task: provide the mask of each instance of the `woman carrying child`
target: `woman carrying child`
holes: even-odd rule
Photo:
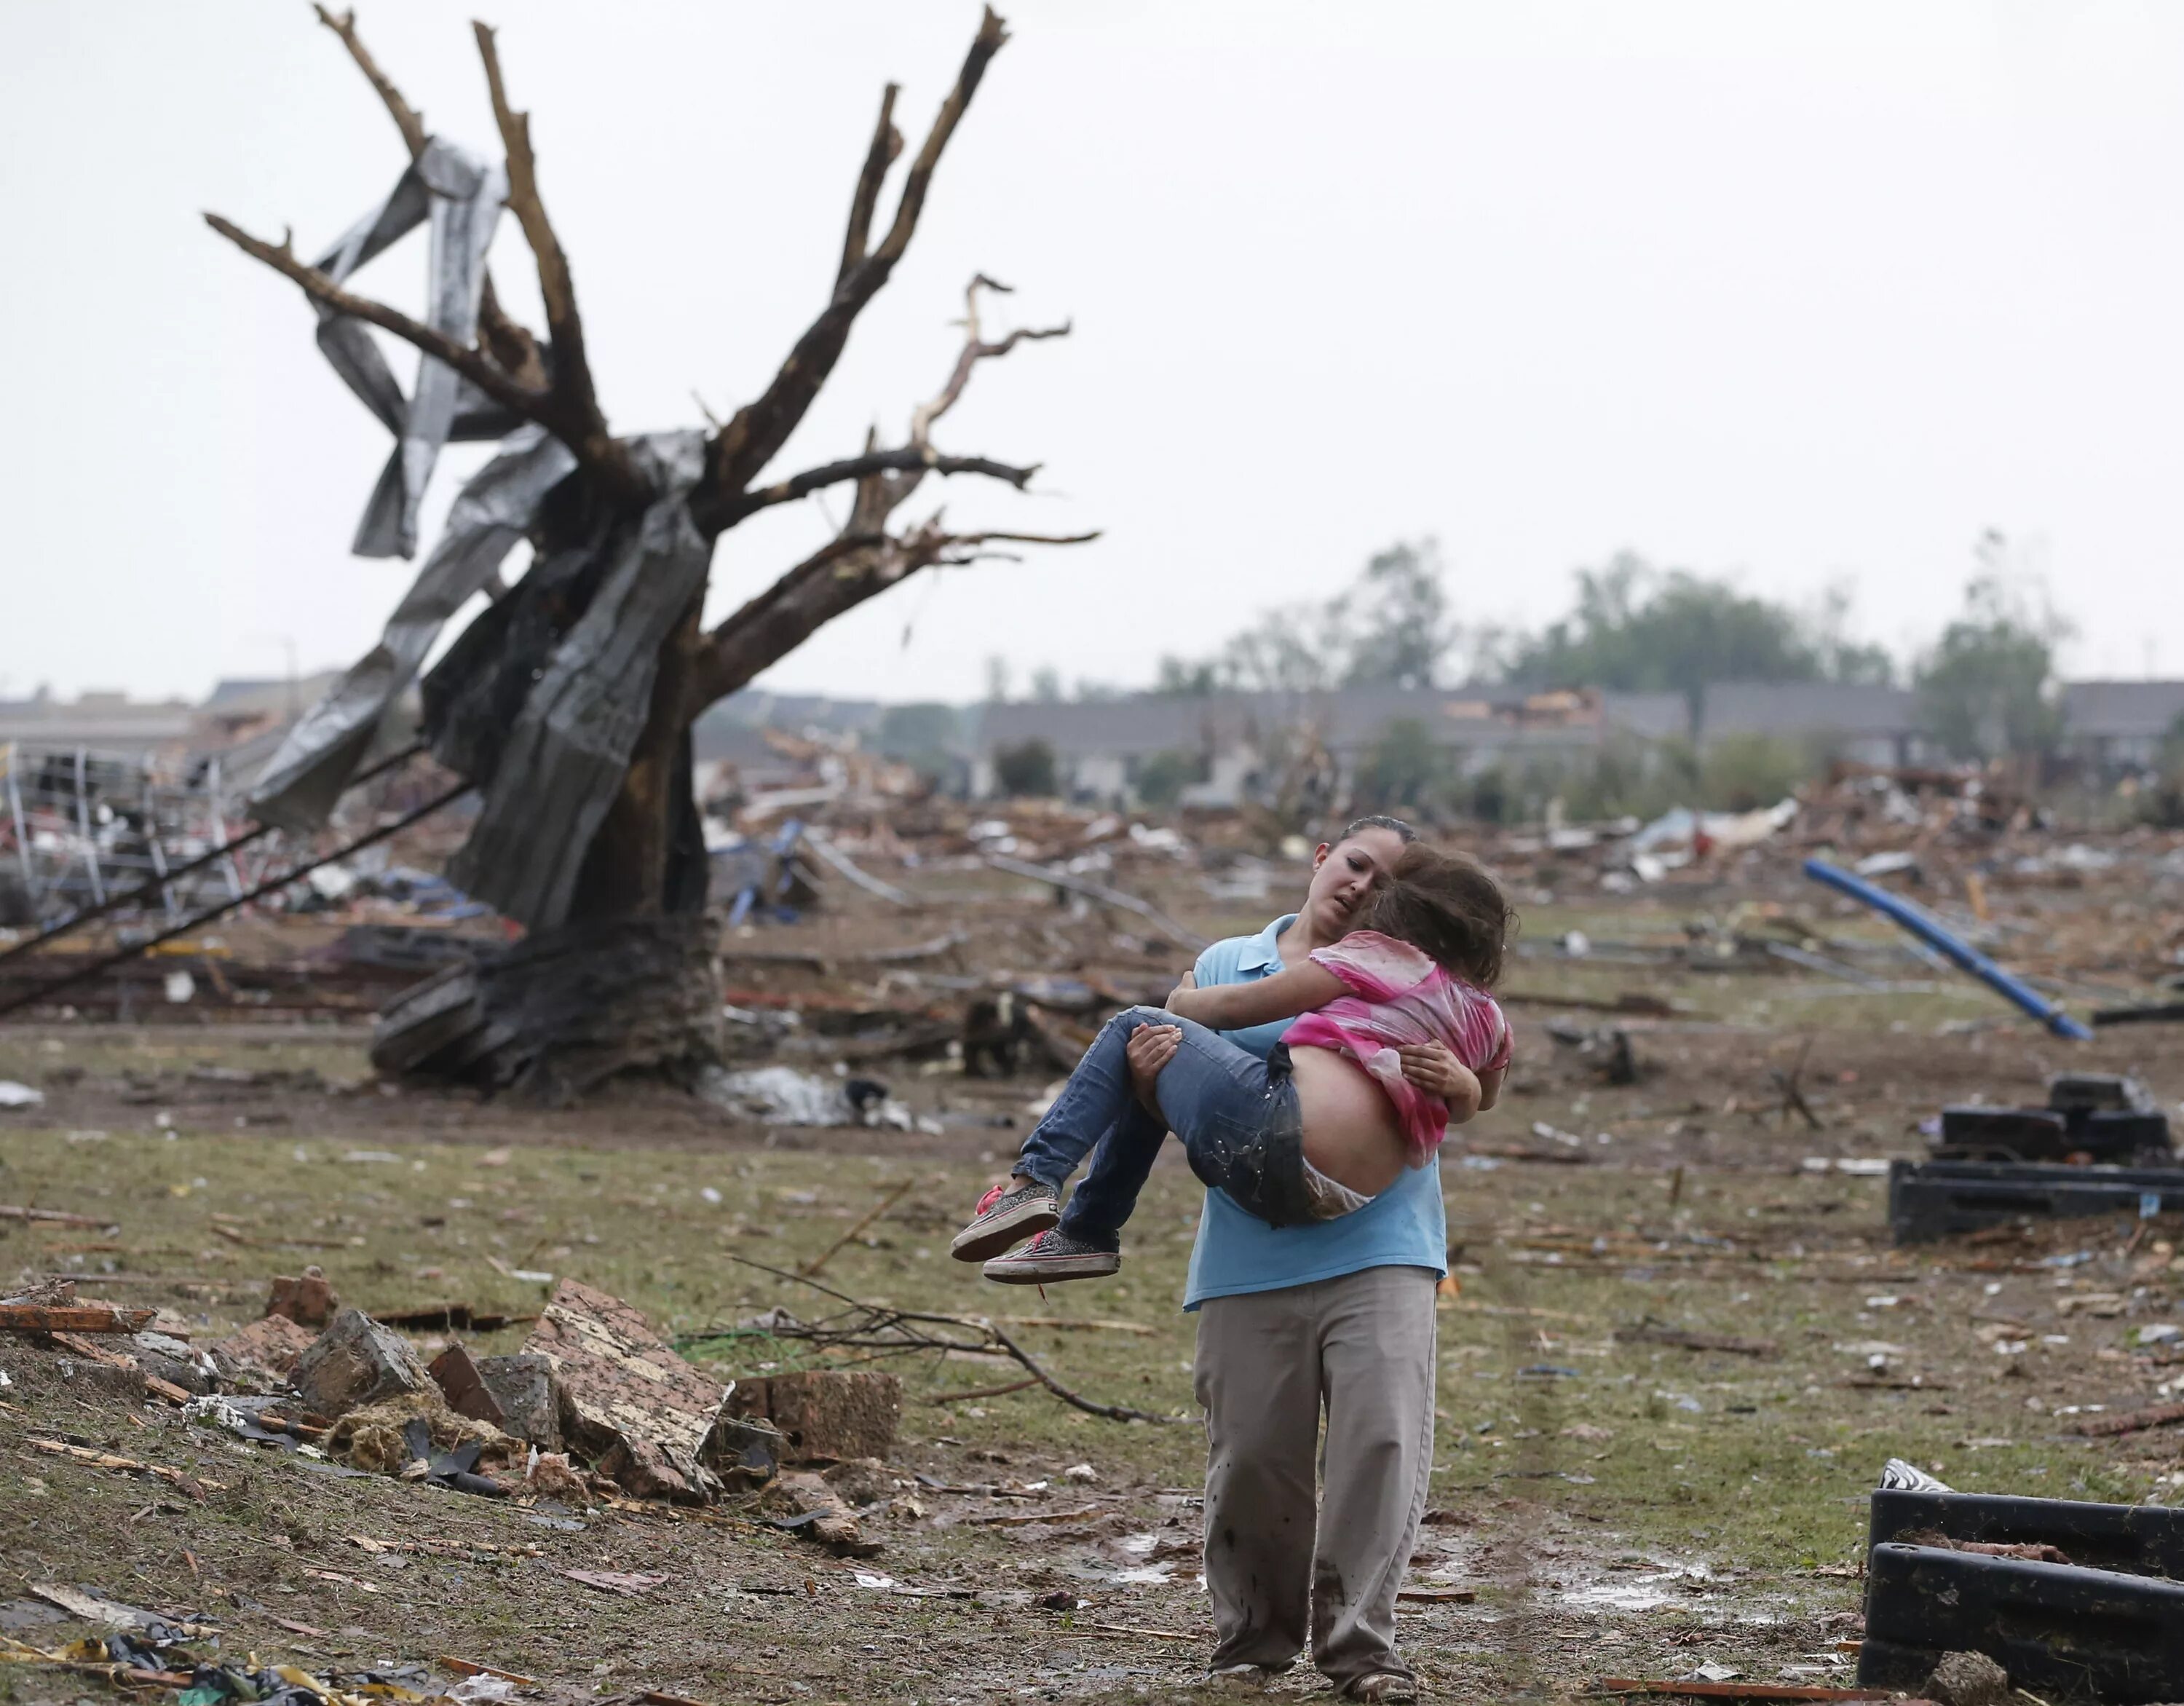
[[[1201,1310],[1196,1385],[1210,1434],[1205,1560],[1217,1623],[1216,1675],[1263,1679],[1291,1664],[1308,1631],[1318,1667],[1355,1699],[1404,1699],[1416,1684],[1392,1647],[1394,1597],[1414,1542],[1432,1453],[1434,1284],[1442,1274],[1446,1234],[1435,1153],[1441,1132],[1490,1100],[1507,1058],[1507,1025],[1483,988],[1496,973],[1510,916],[1498,890],[1478,867],[1413,846],[1407,825],[1363,819],[1318,853],[1304,912],[1208,949],[1167,1012],[1134,1009],[1112,1023],[1025,1146],[1017,1175],[985,1200],[956,1253],[974,1260],[1039,1227],[1055,1227],[986,1268],[994,1278],[1053,1280],[1114,1272],[1118,1230],[1161,1144],[1163,1123],[1130,1097],[1149,1093],[1209,1185],[1184,1307]],[[1326,1512],[1315,1525],[1312,1458],[1322,1404],[1327,1413]],[[1096,1140],[1092,1170],[1055,1228],[1057,1186]]]

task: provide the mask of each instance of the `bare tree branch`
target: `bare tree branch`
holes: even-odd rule
[[[894,220],[883,242],[842,276],[832,300],[801,337],[762,395],[739,410],[709,446],[708,489],[692,503],[693,514],[701,529],[718,532],[721,516],[784,444],[838,362],[856,316],[887,281],[913,235],[933,172],[993,57],[1007,40],[1003,21],[989,7],[957,77],[905,181]]]
[[[572,427],[588,444],[590,459],[603,463],[612,460],[630,470],[627,454],[613,439],[597,399],[569,266],[549,221],[539,194],[526,114],[513,111],[507,98],[493,30],[481,21],[473,25],[506,156],[510,187],[508,206],[515,214],[536,259],[553,354],[550,389],[565,408]]]
[[[730,525],[760,509],[797,500],[822,488],[889,471],[931,471],[944,474],[980,474],[1003,480],[1022,491],[1038,471],[1039,464],[1017,467],[985,458],[938,454],[927,447],[908,446],[889,450],[872,451],[809,470],[791,479],[746,493],[731,514]]]
[[[355,64],[381,98],[397,126],[413,161],[422,156],[430,137],[422,114],[412,107],[366,49],[357,31],[354,9],[336,15],[314,0],[314,9],[320,21],[339,37]],[[489,271],[483,280],[479,312],[481,343],[517,382],[538,389],[545,387],[545,370],[535,336],[500,306]]]
[[[853,197],[841,265],[838,271],[837,287],[866,257],[869,243],[871,224],[886,174],[903,147],[903,137],[892,121],[892,112],[900,86],[891,82],[885,86],[878,124]]]
[[[921,569],[969,560],[953,555],[961,547],[991,541],[1018,541],[1061,545],[1090,542],[1098,533],[1055,536],[995,532],[957,535],[947,532],[936,517],[900,538],[866,532],[842,533],[750,599],[710,633],[694,666],[683,713],[687,718],[744,686],[827,622],[899,583]]]
[[[364,46],[356,30],[354,9],[337,15],[315,0],[313,8],[320,22],[337,36],[360,71],[381,97],[400,133],[413,160],[422,155],[429,137],[421,113],[412,108]]]
[[[931,426],[958,402],[978,361],[1007,355],[1021,341],[1036,341],[1070,335],[1072,323],[1066,321],[1054,327],[1017,329],[996,343],[982,341],[977,295],[982,287],[1002,293],[1011,293],[1011,288],[980,273],[974,276],[966,290],[966,344],[942,393],[913,413],[910,442],[914,445],[928,444]]]
[[[496,401],[529,419],[559,432],[549,393],[519,385],[476,348],[460,345],[443,333],[379,302],[350,293],[334,282],[326,273],[297,258],[288,237],[277,247],[249,235],[220,215],[209,212],[203,216],[210,227],[248,254],[298,283],[310,298],[335,311],[378,326],[461,374]]]

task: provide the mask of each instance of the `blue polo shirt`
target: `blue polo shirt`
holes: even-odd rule
[[[1277,1228],[1250,1214],[1220,1189],[1208,1189],[1190,1264],[1184,1308],[1193,1311],[1208,1298],[1287,1288],[1380,1266],[1415,1266],[1446,1274],[1446,1232],[1438,1156],[1422,1168],[1404,1170],[1395,1183],[1362,1208],[1334,1220]],[[1195,981],[1201,988],[1254,981],[1281,969],[1278,937],[1295,922],[1295,914],[1276,919],[1257,935],[1227,938],[1204,950],[1195,967]],[[1284,1020],[1225,1034],[1231,1041],[1263,1058],[1292,1022]]]

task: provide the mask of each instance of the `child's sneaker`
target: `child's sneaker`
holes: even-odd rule
[[[1119,1255],[1067,1235],[1057,1229],[1042,1232],[1019,1249],[985,1263],[983,1271],[985,1278],[1009,1284],[1032,1284],[1104,1277],[1115,1274],[1119,1268]]]
[[[1000,1254],[1028,1234],[1041,1232],[1057,1224],[1060,1218],[1059,1195],[1055,1188],[1034,1181],[1017,1185],[1011,1179],[993,1187],[978,1201],[973,1218],[952,1240],[950,1252],[957,1261],[977,1262]]]

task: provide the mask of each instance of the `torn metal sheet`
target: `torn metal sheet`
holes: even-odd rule
[[[531,526],[546,494],[577,466],[573,453],[540,427],[528,425],[509,437],[502,451],[458,493],[441,538],[373,649],[293,726],[251,790],[248,809],[259,821],[304,831],[321,826],[368,751],[388,711],[407,689],[444,626],[488,583]]]
[[[382,203],[364,216],[315,265],[337,284],[414,228],[430,220],[431,245],[427,278],[427,322],[460,344],[473,342],[488,248],[509,189],[504,166],[484,162],[459,146],[434,137]],[[352,549],[365,557],[409,556],[415,551],[417,510],[440,450],[451,436],[498,437],[507,426],[497,411],[475,410],[471,431],[457,435],[459,410],[466,397],[477,398],[450,368],[421,354],[418,379],[406,399],[376,343],[363,323],[320,307],[318,343],[331,365],[398,441],[364,512]]]
[[[456,886],[535,930],[557,925],[567,917],[582,861],[618,789],[645,722],[661,644],[705,582],[712,548],[693,522],[685,497],[703,471],[704,434],[683,431],[631,440],[634,458],[658,494],[639,518],[613,531],[606,548],[612,553],[604,580],[582,615],[560,641],[509,733],[472,833],[448,865],[447,876]]]

